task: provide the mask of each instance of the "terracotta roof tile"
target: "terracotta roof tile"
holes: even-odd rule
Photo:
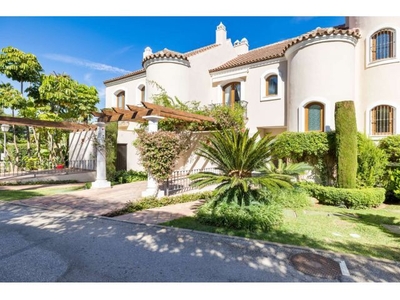
[[[283,57],[286,50],[293,45],[302,41],[319,36],[328,35],[349,35],[358,38],[360,37],[360,33],[358,29],[348,29],[341,26],[330,28],[319,28],[297,37],[258,48],[254,49],[231,60],[216,68],[209,70],[209,72],[213,72],[228,69],[253,63],[267,60],[280,57]]]
[[[296,44],[305,40],[319,36],[330,35],[347,35],[352,36],[358,38],[362,37],[361,36],[359,29],[349,29],[341,27],[337,26],[339,27],[327,28],[317,28],[314,30],[300,36],[293,39],[288,43],[284,49],[285,52],[289,47],[290,47]]]
[[[139,70],[138,70],[124,75],[107,80],[102,83],[106,84],[114,81],[120,80],[122,79],[131,77],[142,73],[145,73],[145,69],[144,68]]]
[[[227,69],[240,66],[249,64],[274,58],[281,57],[284,55],[283,48],[288,44],[290,40],[286,40],[284,41],[269,45],[254,49],[231,60],[216,68],[209,70],[211,72]]]
[[[187,52],[184,54],[188,57],[193,56],[206,51],[216,47],[221,45],[219,44],[213,44],[197,49],[193,50],[189,52]]]
[[[162,50],[155,53],[153,53],[145,57],[142,61],[142,67],[146,61],[150,59],[159,58],[175,58],[179,59],[188,60],[185,54],[180,53],[175,51],[170,50],[166,48]]]

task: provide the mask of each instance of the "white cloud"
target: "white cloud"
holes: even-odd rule
[[[104,71],[112,73],[125,74],[130,72],[130,71],[100,63],[93,62],[86,60],[73,57],[65,55],[55,54],[45,54],[44,56],[49,59],[57,61],[76,65],[81,66],[95,70],[102,71]]]
[[[131,46],[127,46],[120,49],[114,52],[115,55],[120,55],[128,51],[132,48],[133,48],[132,44]]]
[[[90,73],[85,73],[84,76],[84,81],[90,84],[92,84],[92,74]]]

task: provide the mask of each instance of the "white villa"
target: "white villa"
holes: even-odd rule
[[[358,130],[377,140],[387,135],[400,134],[400,85],[400,53],[395,43],[400,40],[400,17],[346,17],[346,24],[331,28],[318,28],[303,35],[255,49],[249,49],[249,41],[245,38],[233,43],[227,36],[227,30],[222,23],[217,26],[215,43],[186,53],[181,53],[165,49],[154,53],[148,46],[143,53],[142,68],[129,74],[104,81],[106,92],[106,107],[116,107],[125,108],[126,104],[140,105],[141,101],[151,101],[152,95],[160,92],[151,82],[155,82],[164,88],[169,96],[178,98],[182,101],[201,101],[203,105],[216,104],[230,105],[238,101],[247,108],[247,126],[251,132],[278,134],[285,131],[327,131],[334,130],[334,115],[335,101],[354,100],[356,108]],[[135,124],[120,123],[118,135],[118,169],[140,169],[135,149],[133,145]]]

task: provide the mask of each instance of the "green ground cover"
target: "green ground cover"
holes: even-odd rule
[[[18,189],[7,189],[7,187],[0,186],[0,201],[8,201],[28,199],[33,197],[42,196],[46,196],[65,193],[78,190],[84,189],[85,185],[84,184],[64,185],[57,185],[55,184],[50,186],[48,185],[26,186],[18,186]]]
[[[400,233],[395,233],[387,229],[383,224],[400,229],[400,205],[384,205],[377,209],[354,210],[321,205],[293,210],[285,210],[283,227],[277,229],[273,229],[267,232],[253,232],[208,226],[199,223],[195,217],[186,217],[168,222],[163,225],[242,237],[292,245],[302,246],[333,251],[400,261]]]

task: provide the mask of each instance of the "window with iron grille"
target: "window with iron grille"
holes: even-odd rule
[[[378,31],[374,33],[371,37],[371,62],[376,61],[384,59],[396,57],[395,52],[395,30],[387,28]]]
[[[386,105],[379,105],[381,106],[377,106],[371,110],[371,134],[374,135],[392,135],[393,133],[394,109],[392,106]]]

